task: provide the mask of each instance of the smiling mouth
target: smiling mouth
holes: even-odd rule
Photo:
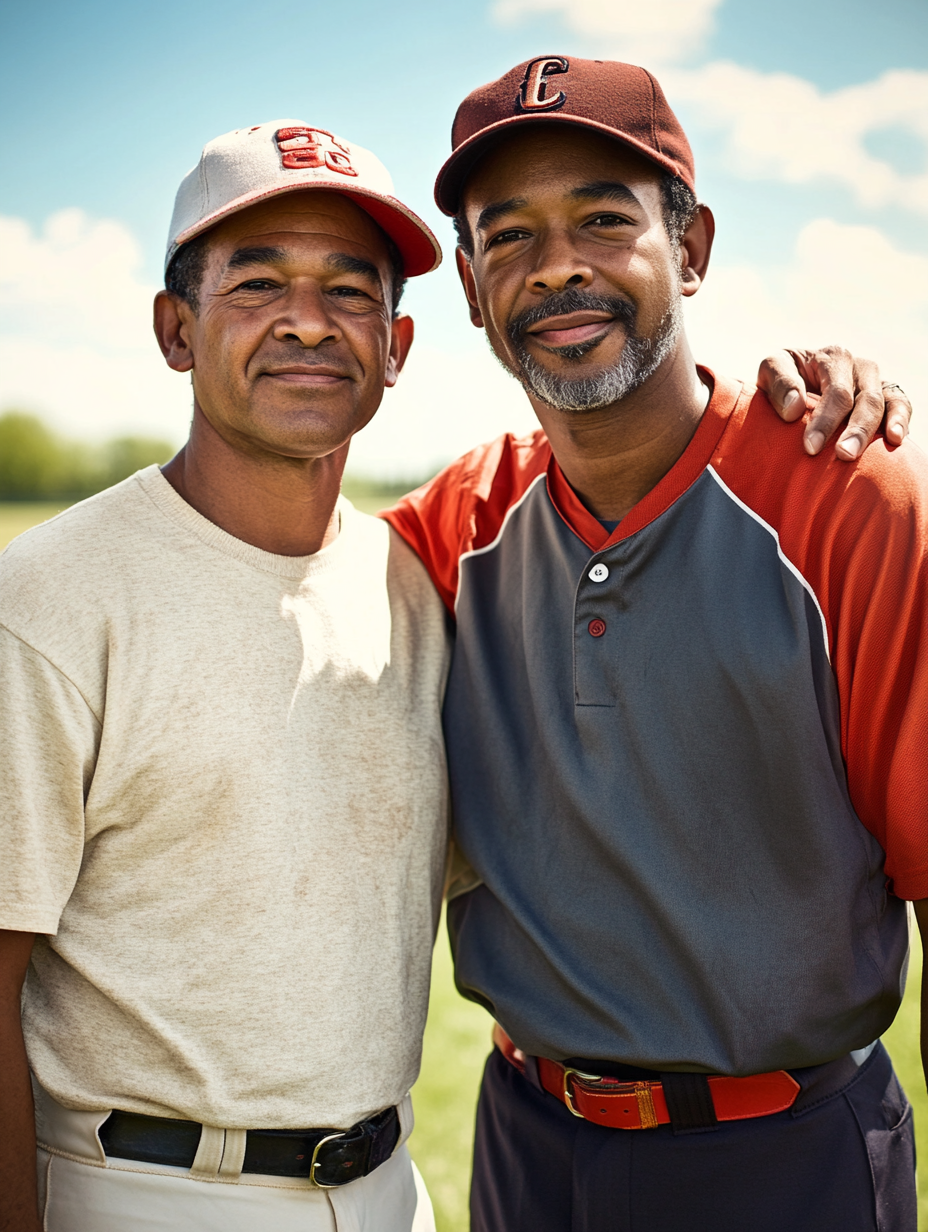
[[[615,314],[599,311],[582,311],[547,318],[524,331],[546,347],[555,348],[574,346],[587,342],[601,334],[616,320]]]
[[[286,383],[301,386],[317,387],[336,384],[350,378],[344,373],[338,372],[330,368],[319,367],[319,368],[295,366],[287,369],[263,372],[261,375]]]

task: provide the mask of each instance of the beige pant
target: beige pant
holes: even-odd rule
[[[96,1133],[107,1112],[78,1112],[64,1108],[39,1088],[36,1093],[40,1209],[45,1232],[434,1232],[434,1218],[426,1188],[403,1143],[412,1129],[412,1108],[408,1097],[400,1107],[401,1143],[392,1158],[369,1176],[336,1189],[320,1190],[306,1180],[239,1173],[245,1140],[241,1132],[205,1128],[195,1163],[191,1170],[106,1158]]]

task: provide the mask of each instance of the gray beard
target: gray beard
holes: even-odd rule
[[[552,373],[528,352],[524,343],[524,325],[520,319],[509,332],[519,363],[519,370],[513,373],[526,390],[557,410],[569,412],[586,412],[617,403],[639,388],[650,378],[673,351],[683,326],[681,302],[677,297],[665,314],[654,336],[650,338],[641,337],[635,330],[636,311],[629,305],[628,310],[620,315],[626,330],[626,342],[619,360],[614,366],[589,376],[573,378]],[[559,348],[556,352],[577,363],[598,344]],[[577,299],[567,311],[581,310],[585,307],[599,307],[598,303],[581,303],[584,292],[567,292]],[[556,315],[557,310],[548,300],[544,316]]]

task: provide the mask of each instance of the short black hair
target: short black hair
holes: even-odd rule
[[[696,216],[698,205],[696,196],[684,181],[668,171],[661,171],[660,186],[662,198],[662,212],[665,228],[675,248],[679,246],[686,231]],[[470,261],[474,255],[474,238],[464,209],[460,207],[453,221],[459,245]]]
[[[190,305],[195,315],[199,310],[199,294],[206,266],[209,231],[208,231],[183,244],[177,251],[169,264],[165,277],[165,289]],[[398,247],[392,239],[383,232],[391,265],[392,275],[392,312],[395,317],[406,283],[403,259]]]
[[[181,245],[169,263],[165,276],[165,286],[166,290],[188,304],[195,314],[199,311],[199,293],[206,265],[207,243],[208,231]]]

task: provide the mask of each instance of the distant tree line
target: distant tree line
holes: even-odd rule
[[[164,463],[176,452],[175,447],[163,440],[132,436],[121,437],[96,446],[64,438],[51,429],[37,416],[16,410],[9,410],[0,415],[0,501],[27,501],[80,500],[120,481],[145,466]]]

